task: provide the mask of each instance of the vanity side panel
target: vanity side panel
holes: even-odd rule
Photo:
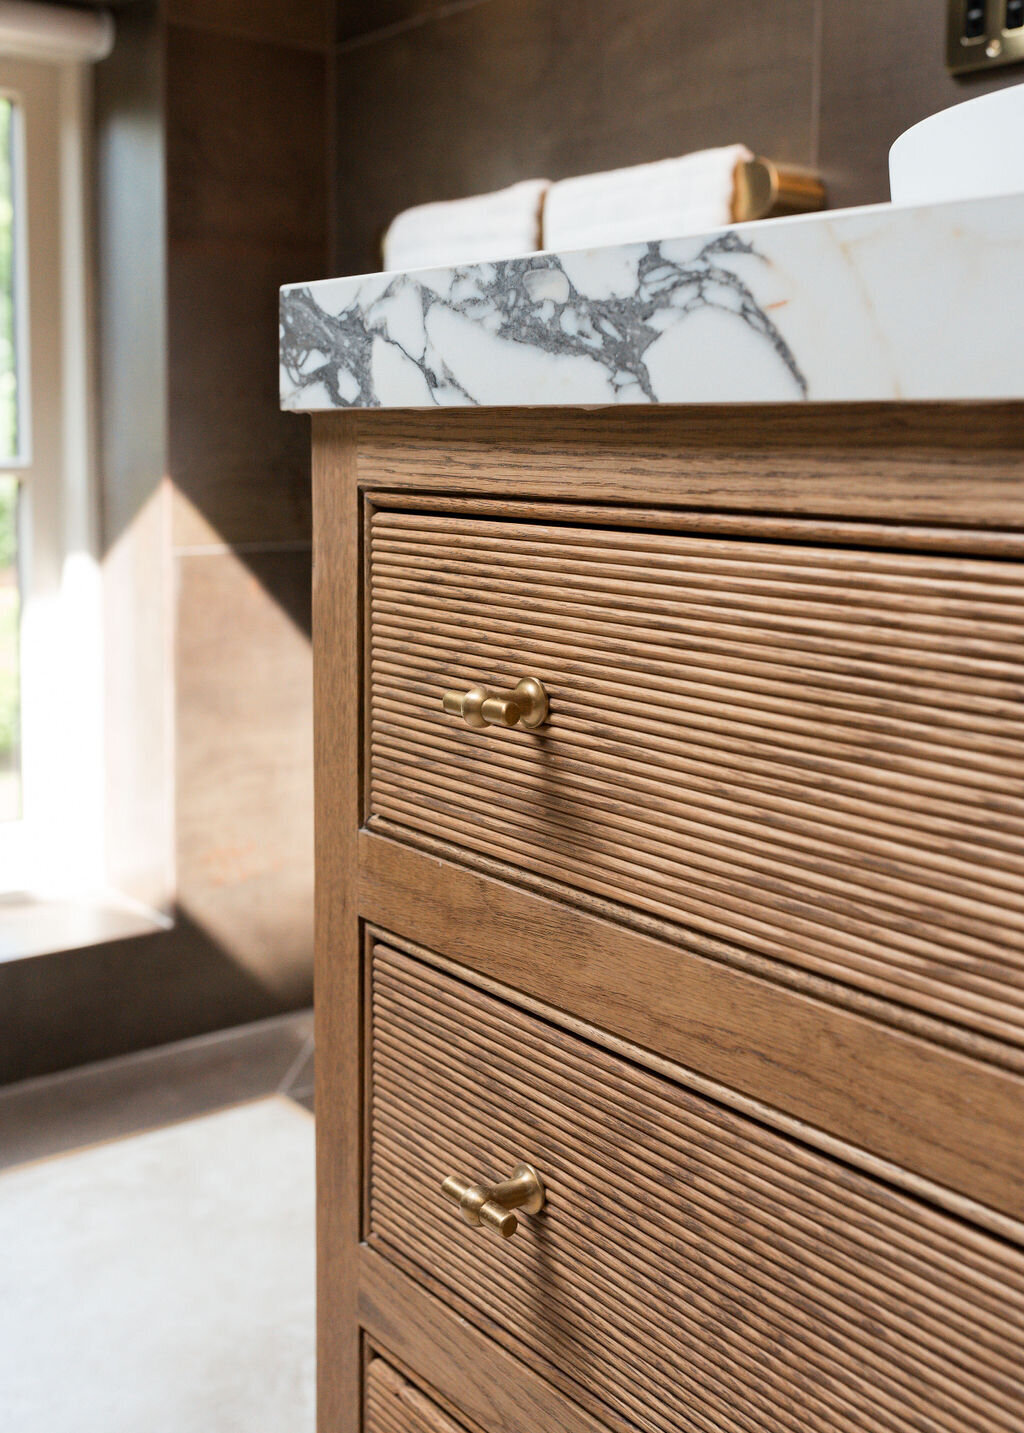
[[[942,408],[768,411],[620,410],[613,414],[501,412],[326,414],[314,420],[314,615],[317,790],[317,910],[319,1427],[322,1433],[356,1433],[361,1425],[364,1334],[469,1421],[487,1430],[526,1433],[547,1425],[575,1433],[598,1433],[599,1424],[474,1326],[360,1242],[364,1170],[362,922],[368,920],[444,951],[460,965],[479,969],[499,948],[507,896],[515,919],[555,920],[563,949],[567,932],[604,933],[597,952],[614,962],[613,937],[717,975],[720,964],[508,883],[508,872],[462,872],[444,862],[444,849],[416,851],[362,832],[362,505],[381,490],[459,498],[485,495],[551,509],[558,502],[645,507],[654,522],[658,506],[686,511],[709,530],[742,535],[745,521],[778,523],[777,538],[797,519],[814,521],[816,542],[850,518],[861,522],[865,545],[888,545],[893,531],[908,523],[934,525],[923,547],[1015,557],[1024,555],[1024,405],[973,405]],[[967,1219],[1015,1240],[1020,1227],[996,1210],[1018,1210],[1009,1174],[974,1176],[967,1152],[958,1152],[955,1178],[937,1200]],[[567,977],[560,994],[537,969],[536,998],[564,1009],[568,1026],[581,1013],[613,1032],[622,1025]],[[643,1018],[633,999],[627,1034],[643,1042],[652,1062],[662,1058],[655,1009]],[[1017,1087],[1010,1073],[955,1055],[954,1064]],[[724,1041],[718,1071],[735,1088]],[[804,1138],[824,1149],[826,1133],[809,1127]],[[942,1155],[929,1173],[941,1181],[949,1172]],[[792,1075],[806,1094],[814,1079],[797,1069]],[[357,893],[358,848],[367,864]],[[516,990],[526,987],[513,970],[505,973]],[[897,1147],[893,1159],[913,1162]],[[767,1077],[758,1088],[771,1099]],[[699,1058],[699,1037],[688,1048]]]
[[[360,821],[360,504],[356,480],[354,430],[349,423],[314,424],[313,496],[314,516],[313,599],[316,879],[315,986],[317,1186],[318,1428],[324,1433],[361,1428],[361,1352],[357,1304],[362,1175],[362,1032],[361,955],[356,888],[357,837]]]

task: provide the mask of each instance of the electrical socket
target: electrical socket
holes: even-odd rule
[[[947,66],[952,73],[962,73],[1024,61],[1024,0],[948,0]]]

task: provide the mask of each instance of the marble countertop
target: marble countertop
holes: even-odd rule
[[[601,406],[610,404],[993,399],[1024,398],[1024,195],[915,207],[880,206],[737,226],[704,236],[417,271],[333,279],[282,288],[280,312],[281,407],[293,411],[474,406]]]

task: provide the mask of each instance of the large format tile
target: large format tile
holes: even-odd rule
[[[313,1120],[296,1103],[277,1097],[79,1153],[9,1171],[0,1177],[0,1397],[3,1427],[11,1433],[258,1433],[312,1433],[314,1426],[314,1229]]]
[[[640,162],[739,140],[776,159],[807,163],[813,155],[815,0],[782,0],[771,6],[740,0],[725,13],[718,0],[536,0],[486,0],[338,55],[338,187],[336,272],[359,272],[379,268],[379,235],[394,214],[408,205],[494,189],[531,176],[552,178]]]
[[[297,275],[308,277],[323,267],[323,254],[317,247],[276,254],[261,246],[247,249],[242,264],[231,246],[179,242],[173,245],[169,279],[170,470],[174,481],[173,537],[179,547],[215,542],[240,543],[311,541],[310,434],[308,421],[280,412],[278,393],[278,286]]]
[[[167,205],[169,238],[267,244],[276,252],[322,242],[326,225],[326,55],[171,25],[167,35]]]
[[[331,41],[331,0],[251,0],[167,0],[166,7],[167,18],[173,23],[182,23],[285,44],[295,44],[311,47],[324,46]]]
[[[820,161],[833,207],[888,201],[888,149],[899,134],[920,120],[971,96],[1021,81],[1021,72],[1014,67],[954,79],[945,68],[946,5],[910,0],[823,0],[820,132]]]
[[[310,540],[309,428],[280,414],[276,394],[277,289],[286,280],[324,272],[327,265],[326,56],[171,26],[168,35],[167,197],[168,229],[169,462],[175,489],[186,500],[175,507],[174,537],[179,546],[221,541],[229,544]]]
[[[337,0],[337,37],[341,41],[367,36],[399,24],[414,24],[452,6],[452,0]],[[487,3],[487,0],[462,0],[464,7],[474,4]]]
[[[313,832],[312,827],[312,680],[309,636],[311,559],[309,551],[238,555],[219,553],[179,558],[177,729],[178,817],[178,890],[181,909],[246,975],[283,1004],[301,1005],[309,1003],[312,959]]]
[[[178,909],[173,927],[146,935],[53,952],[45,956],[0,962],[0,1004],[4,1032],[0,1043],[0,1086],[271,1017],[309,1004],[311,949],[284,991],[277,989]]]
[[[0,1088],[0,1167],[6,1167],[154,1128],[276,1092],[304,1098],[312,1086],[312,1014],[304,1012],[210,1035]]]
[[[311,1099],[314,1088],[315,1064],[315,1054],[313,1037],[311,1027],[304,1046],[298,1058],[289,1069],[282,1091],[301,1101]]]

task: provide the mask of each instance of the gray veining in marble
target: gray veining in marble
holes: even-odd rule
[[[1024,259],[1024,195],[915,207],[882,206],[734,227],[700,238],[672,239],[404,273],[324,280],[281,290],[281,406],[298,411],[467,406],[600,406],[617,404],[986,399],[1024,397],[1024,286],[1006,282]]]
[[[449,286],[440,291],[414,274],[396,274],[367,307],[356,303],[334,315],[323,309],[310,287],[285,290],[281,306],[281,362],[300,407],[303,392],[322,384],[337,407],[377,407],[383,402],[374,379],[373,350],[377,342],[390,346],[419,371],[435,404],[479,401],[447,363],[443,349],[432,337],[432,315],[440,308],[477,324],[500,341],[560,358],[583,358],[603,369],[617,401],[659,401],[645,357],[667,328],[700,311],[717,310],[736,319],[769,345],[803,397],[808,384],[790,347],[741,274],[728,261],[738,255],[760,258],[753,244],[731,231],[703,243],[691,257],[681,256],[676,246],[653,243],[640,247],[631,291],[592,296],[579,290],[559,257],[541,255],[453,269]],[[411,302],[419,311],[422,323],[396,324],[395,316]]]

